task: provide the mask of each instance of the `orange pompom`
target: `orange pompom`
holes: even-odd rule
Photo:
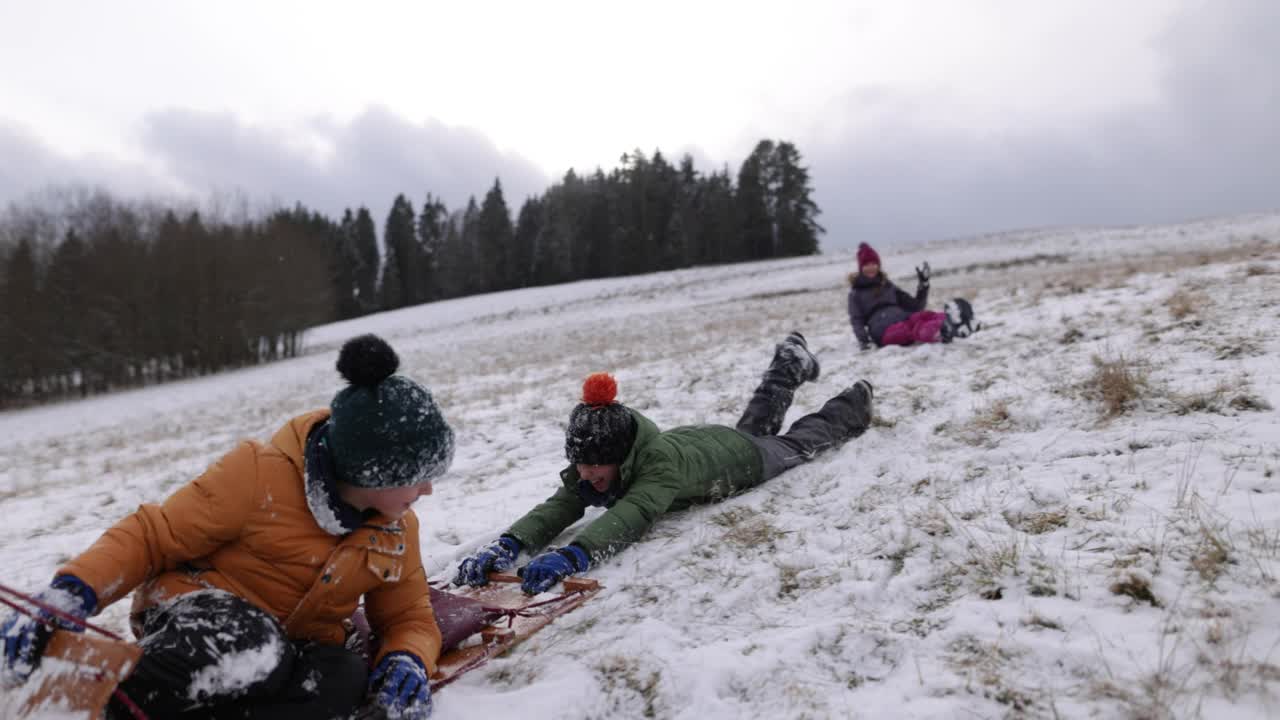
[[[617,385],[615,380],[610,374],[603,372],[597,372],[588,376],[584,382],[582,401],[589,405],[607,405],[613,403],[617,393]]]

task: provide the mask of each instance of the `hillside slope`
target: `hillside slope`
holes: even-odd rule
[[[957,294],[972,298],[987,329],[956,344],[857,352],[844,312],[850,256],[826,256],[531,289],[423,306],[313,330],[313,353],[286,363],[71,404],[0,414],[0,552],[8,583],[33,588],[122,515],[177,488],[243,436],[265,437],[291,414],[325,404],[338,387],[333,351],[344,338],[368,330],[385,334],[402,354],[404,371],[432,388],[460,437],[454,469],[418,506],[429,573],[445,577],[459,560],[553,491],[563,461],[563,424],[588,371],[614,371],[621,399],[661,424],[734,423],[778,339],[793,328],[804,332],[824,363],[822,378],[798,391],[791,421],[860,377],[876,387],[876,422],[865,436],[742,497],[665,517],[641,543],[592,572],[608,590],[507,657],[440,693],[435,718],[1042,717],[1275,717],[1280,707],[1280,370],[1280,216],[1254,216],[1167,227],[1017,233],[883,253],[887,270],[911,290],[911,266],[928,258],[935,270],[933,305]],[[124,630],[127,607],[121,602],[104,613],[104,624]]]

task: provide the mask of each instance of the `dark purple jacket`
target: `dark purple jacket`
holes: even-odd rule
[[[851,276],[851,286],[848,296],[848,312],[853,331],[860,343],[874,342],[879,345],[884,332],[889,326],[906,319],[912,314],[926,308],[929,289],[927,285],[919,285],[914,298],[900,289],[881,273],[876,279],[870,279],[860,273]]]

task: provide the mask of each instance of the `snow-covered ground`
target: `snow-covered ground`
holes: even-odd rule
[[[333,364],[341,340],[369,330],[386,336],[403,357],[403,371],[432,388],[460,437],[453,471],[418,505],[429,572],[445,578],[459,560],[553,491],[563,460],[563,426],[587,372],[613,370],[623,400],[663,425],[734,423],[778,339],[793,328],[804,332],[823,362],[822,378],[798,391],[792,420],[861,377],[876,387],[876,423],[864,436],[743,496],[664,517],[644,541],[592,572],[608,589],[512,652],[438,694],[435,718],[718,718],[1280,717],[1280,396],[1280,216],[1252,216],[1165,227],[1033,231],[881,251],[891,275],[912,290],[912,266],[927,258],[935,269],[933,304],[959,294],[972,298],[987,329],[955,344],[858,352],[844,313],[849,254],[711,268],[512,292],[433,304],[316,329],[307,337],[313,352],[291,362],[75,403],[0,414],[0,548],[5,582],[33,589],[119,517],[188,481],[241,436],[266,438],[285,418],[326,403],[340,385]],[[103,624],[124,631],[127,602],[106,610]]]

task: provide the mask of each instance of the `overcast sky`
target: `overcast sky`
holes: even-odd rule
[[[898,0],[811,2],[444,2],[32,2],[0,0],[0,203],[15,200],[52,183],[97,183],[124,197],[176,193],[199,197],[239,189],[260,202],[303,203],[335,215],[347,206],[368,205],[381,223],[395,193],[405,192],[417,207],[429,191],[456,208],[501,177],[512,211],[570,169],[611,168],[628,148],[692,154],[702,170],[738,165],[760,137],[795,141],[811,170],[827,248],[936,238],[1032,226],[1166,222],[1207,215],[1280,209],[1280,1],[1263,0]]]

